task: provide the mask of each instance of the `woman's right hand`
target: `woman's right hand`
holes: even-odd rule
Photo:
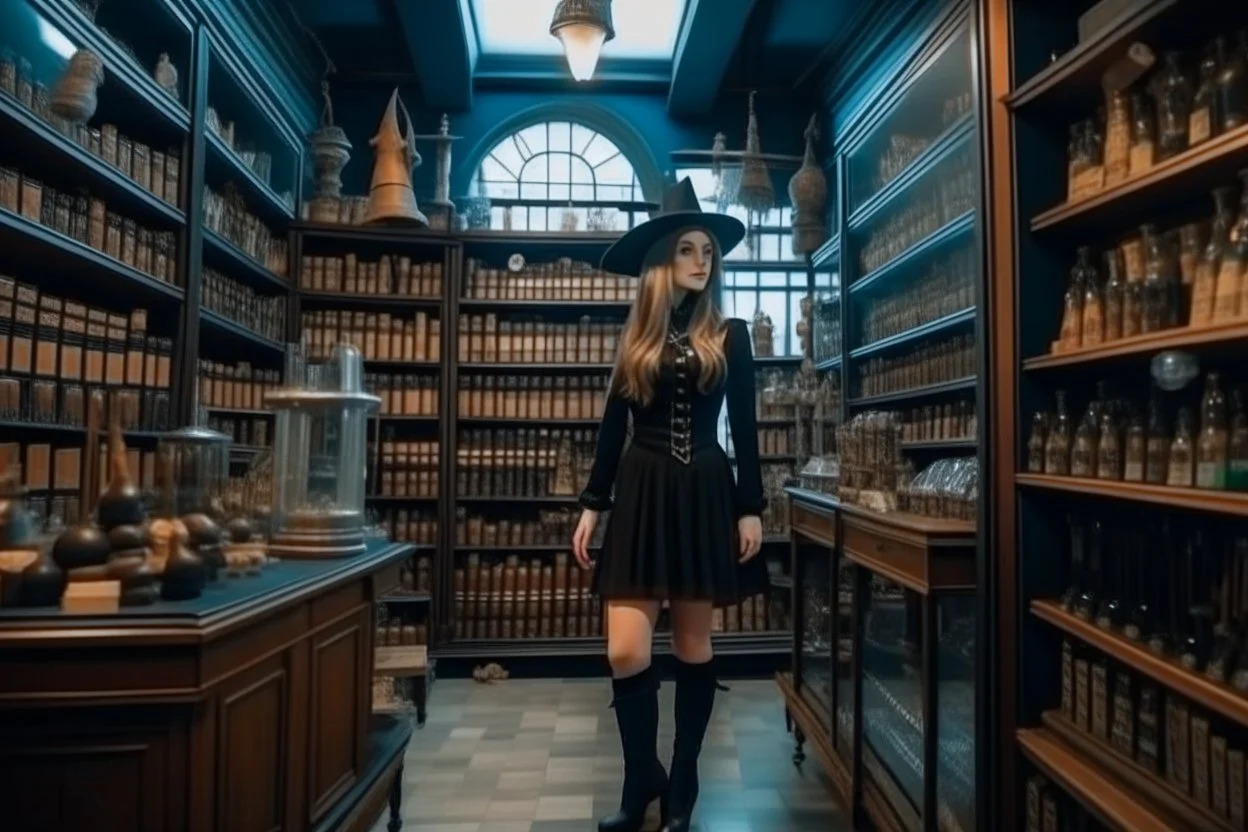
[[[599,518],[599,512],[591,509],[584,509],[579,520],[572,539],[573,552],[578,564],[584,570],[591,569],[591,563],[589,555],[589,546]]]

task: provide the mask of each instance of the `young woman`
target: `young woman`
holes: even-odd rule
[[[602,258],[605,271],[641,277],[640,290],[624,326],[590,480],[579,501],[584,509],[572,542],[580,567],[590,569],[589,545],[601,512],[613,508],[592,584],[606,604],[608,657],[613,675],[613,703],[623,750],[625,772],[620,812],[599,821],[599,832],[639,832],[649,804],[658,798],[667,832],[687,832],[698,791],[697,763],[717,687],[712,661],[711,626],[713,607],[735,604],[767,587],[765,564],[755,557],[761,545],[761,513],[764,507],[755,416],[755,385],[750,336],[743,320],[724,320],[717,303],[722,277],[721,254],[744,238],[744,225],[730,216],[702,213],[689,179],[685,179],[666,194],[660,214],[624,235]],[[651,663],[653,628],[662,602],[669,602],[676,667],[675,738],[669,778],[657,756],[659,678]],[[717,439],[717,420],[725,400],[736,454],[737,477]],[[632,442],[621,456],[632,414]]]

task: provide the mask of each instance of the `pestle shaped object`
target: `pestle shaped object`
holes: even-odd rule
[[[126,525],[141,525],[145,518],[142,494],[131,478],[126,455],[126,448],[120,425],[120,409],[115,402],[110,415],[108,449],[110,477],[107,489],[100,495],[96,512],[100,526],[110,532],[116,527]]]

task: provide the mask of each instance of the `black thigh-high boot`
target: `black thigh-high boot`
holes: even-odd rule
[[[713,660],[699,664],[689,664],[677,659],[675,663],[676,688],[675,701],[675,717],[676,731],[670,771],[670,818],[666,827],[667,832],[688,832],[699,789],[698,776],[698,760],[711,715],[716,689],[726,689],[716,683]]]
[[[658,706],[659,675],[651,665],[640,673],[621,679],[613,679],[613,704],[623,751],[624,777],[620,809],[616,814],[598,820],[598,832],[640,832],[645,822],[646,809],[655,799],[659,799],[663,820],[666,824],[668,777],[657,755]]]

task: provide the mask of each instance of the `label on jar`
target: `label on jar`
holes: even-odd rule
[[[1068,641],[1064,641],[1062,646],[1061,665],[1061,710],[1066,717],[1073,720],[1074,716],[1073,693],[1074,682],[1073,675],[1073,645]]]
[[[1210,740],[1210,788],[1211,808],[1219,817],[1226,818],[1228,810],[1227,804],[1226,773],[1227,741],[1225,737],[1213,736]]]
[[[1226,485],[1226,467],[1221,461],[1199,462],[1196,467],[1196,487],[1207,489],[1224,489]]]
[[[1117,672],[1115,676],[1111,741],[1114,748],[1129,756],[1133,753],[1135,733],[1135,711],[1133,701],[1131,676],[1125,672]]]
[[[1091,729],[1094,735],[1102,739],[1109,739],[1109,713],[1108,672],[1107,667],[1101,661],[1092,666],[1091,717]]]
[[[1153,167],[1154,153],[1154,144],[1150,141],[1134,143],[1130,149],[1129,162],[1129,169],[1132,176],[1140,175]]]
[[[1068,202],[1076,202],[1091,197],[1104,188],[1105,170],[1103,166],[1097,165],[1085,169],[1074,176],[1070,183],[1071,191]]]
[[[1211,134],[1211,111],[1206,107],[1192,112],[1189,117],[1189,144],[1194,145],[1210,138]]]
[[[1229,320],[1237,315],[1240,286],[1240,262],[1233,258],[1224,258],[1220,267],[1216,284],[1213,320],[1219,322]]]
[[[1202,805],[1207,807],[1211,804],[1209,773],[1210,764],[1209,757],[1209,722],[1205,718],[1193,716],[1191,720],[1191,772],[1192,796]]]
[[[1078,658],[1074,663],[1075,667],[1075,722],[1078,727],[1085,731],[1089,729],[1090,721],[1089,683],[1088,661]]]

